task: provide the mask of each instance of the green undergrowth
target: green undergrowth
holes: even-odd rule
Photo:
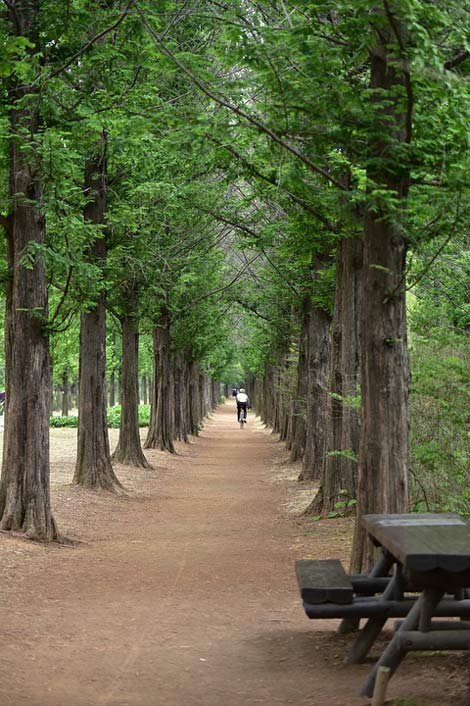
[[[55,428],[62,428],[66,427],[71,428],[76,428],[78,425],[78,418],[75,414],[68,416],[53,416],[50,420],[50,427]],[[120,422],[121,410],[121,406],[115,406],[111,408],[108,408],[107,414],[108,428],[119,428]],[[139,427],[145,427],[149,425],[150,415],[150,405],[139,405]]]
[[[464,337],[451,336],[445,341],[430,340],[421,336],[415,338],[412,348],[411,425],[411,460],[410,497],[415,511],[451,511],[470,517],[470,344]]]

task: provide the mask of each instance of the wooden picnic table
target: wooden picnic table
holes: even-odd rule
[[[380,573],[392,567],[393,573],[387,586],[378,602],[403,601],[407,592],[416,594],[412,606],[363,686],[362,694],[372,696],[379,667],[388,667],[393,674],[409,650],[470,650],[470,622],[455,620],[435,621],[436,615],[445,615],[455,618],[461,618],[467,614],[465,607],[469,603],[467,590],[470,585],[470,523],[456,514],[438,514],[365,515],[361,520],[373,542],[383,548],[385,560],[382,556]],[[370,618],[359,632],[348,659],[349,663],[362,661],[386,622],[388,616],[385,612]]]

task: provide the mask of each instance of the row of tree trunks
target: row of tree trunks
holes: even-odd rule
[[[78,405],[78,395],[75,389],[76,383],[70,380],[68,370],[63,370],[61,377],[61,382],[54,387],[53,406],[53,410],[60,410],[61,416],[68,416],[73,408]],[[108,386],[108,405],[112,407],[122,402],[121,397],[121,388],[123,373],[121,369],[117,375],[113,371],[109,377]],[[144,405],[148,404],[148,389],[150,385],[148,377],[144,374],[141,379],[138,398]]]
[[[49,429],[52,395],[52,380],[47,325],[48,317],[47,283],[43,257],[38,253],[45,240],[45,225],[42,182],[40,113],[42,94],[40,77],[28,74],[28,78],[13,70],[6,80],[9,107],[8,120],[9,137],[8,144],[8,214],[0,217],[0,224],[6,234],[8,271],[5,320],[5,422],[2,469],[0,484],[0,529],[21,532],[33,539],[48,541],[57,539],[59,535],[51,510],[50,496]],[[92,308],[81,316],[78,408],[79,418],[77,453],[74,482],[86,487],[115,490],[121,486],[112,468],[107,427],[105,291],[103,287]],[[87,252],[90,260],[104,268],[106,257],[105,221],[107,193],[106,136],[104,130],[92,155],[85,161],[84,192],[86,199],[83,219],[101,230]],[[123,322],[124,360],[128,351],[134,351],[123,372],[123,408],[120,438],[115,459],[146,465],[140,446],[136,414],[137,368],[136,362],[137,338],[130,322]],[[2,14],[12,37],[28,38],[24,51],[31,56],[31,71],[41,64],[44,54],[40,45],[39,0],[26,0],[8,4]],[[62,383],[64,390],[62,413],[67,416],[70,406],[70,385],[66,371]],[[207,413],[214,396],[207,392],[209,382],[204,382],[201,412]],[[193,426],[198,427],[201,421],[199,407]],[[161,394],[172,396],[166,387]]]
[[[358,514],[406,512],[409,429],[408,399],[409,381],[406,326],[405,281],[406,242],[400,216],[405,207],[409,182],[409,170],[403,157],[407,143],[411,142],[412,97],[406,59],[401,55],[407,41],[398,18],[377,5],[374,15],[375,46],[371,52],[371,127],[368,153],[369,163],[367,173],[370,189],[364,210],[362,238],[342,240],[337,247],[336,294],[331,339],[327,314],[313,307],[306,298],[303,302],[295,398],[292,404],[291,460],[303,460],[301,479],[320,479],[319,491],[307,511],[318,513],[332,510],[340,498],[357,499]],[[278,356],[276,365],[267,366],[262,380],[255,385],[256,404],[264,420],[283,436],[279,410],[282,393],[279,387],[279,369],[283,360]],[[353,574],[368,570],[373,560],[371,549],[360,523],[356,522],[351,567]],[[389,198],[377,203],[373,192],[376,187],[388,190]],[[360,389],[360,417],[357,401]]]
[[[270,363],[266,364],[262,380],[254,384],[254,402],[259,415],[266,425],[271,426],[273,430],[291,451],[291,461],[303,461],[301,480],[319,479],[326,452],[326,435],[325,414],[328,397],[330,315],[321,308],[314,306],[309,296],[306,296],[302,303],[298,363],[295,365],[289,352],[284,351],[273,354],[273,359],[277,360],[277,364]]]
[[[158,325],[153,328],[153,353],[154,371],[151,394],[151,406],[150,423],[145,448],[156,448],[174,453],[174,440],[188,441],[188,436],[198,436],[203,419],[220,403],[220,384],[213,381],[208,375],[201,372],[197,364],[189,357],[180,352],[175,354],[171,350],[171,327],[168,312],[163,311]]]

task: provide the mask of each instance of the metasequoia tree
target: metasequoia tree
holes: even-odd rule
[[[407,484],[409,445],[409,419],[408,406],[409,384],[405,291],[405,271],[406,241],[402,213],[408,193],[410,175],[405,156],[411,137],[413,103],[409,71],[406,62],[407,37],[399,17],[376,7],[372,25],[376,41],[370,53],[371,121],[369,143],[369,161],[367,171],[370,187],[365,209],[360,329],[361,335],[361,377],[362,395],[358,490],[358,509],[360,514],[371,512],[405,512],[408,508]],[[369,547],[360,524],[357,522],[352,562],[353,568],[362,569],[367,561],[365,553]],[[383,189],[388,198],[384,205]]]
[[[79,388],[77,456],[73,482],[86,487],[113,490],[120,486],[111,463],[107,422],[106,365],[106,317],[105,292],[103,286],[98,294],[95,305],[81,315],[80,328]],[[105,223],[107,184],[106,143],[107,136],[103,130],[96,154],[88,159],[85,166],[84,192],[87,200],[84,213],[85,220],[102,229]],[[106,256],[106,240],[104,232],[98,232],[89,250],[89,256],[100,268],[104,267]]]
[[[174,454],[175,450],[173,443],[174,437],[174,407],[173,384],[170,350],[170,319],[168,310],[164,308],[161,312],[158,324],[153,327],[154,375],[151,404],[153,411],[145,444],[145,448],[157,448]]]
[[[292,414],[293,418],[292,437],[290,453],[290,458],[291,462],[302,461],[304,456],[307,429],[306,428],[306,414],[308,387],[308,334],[310,326],[310,318],[312,303],[310,295],[306,294],[303,299],[302,304],[300,325],[299,348],[299,354],[297,368],[297,376],[296,389],[293,398],[293,403]]]
[[[2,473],[0,487],[0,528],[23,532],[33,539],[52,540],[57,538],[57,529],[51,512],[49,482],[49,422],[51,402],[51,374],[47,329],[48,305],[44,260],[34,249],[30,259],[25,259],[32,246],[39,247],[44,243],[45,223],[43,208],[40,159],[37,148],[40,137],[40,100],[38,74],[41,48],[39,42],[39,0],[18,1],[5,13],[3,21],[8,23],[11,38],[16,38],[18,50],[27,46],[24,66],[28,78],[13,69],[8,79],[9,121],[9,212],[1,223],[6,231],[9,275],[6,302],[5,340],[6,400]]]
[[[139,401],[138,376],[138,357],[139,341],[138,318],[138,290],[136,282],[130,281],[124,293],[127,305],[126,312],[121,318],[122,351],[120,396],[121,400],[121,411],[119,439],[112,456],[114,462],[146,468],[151,468],[142,450],[139,431],[139,417],[138,413]]]
[[[331,336],[331,359],[325,420],[327,439],[318,492],[307,511],[319,514],[334,511],[337,502],[356,500],[357,478],[357,460],[360,434],[358,405],[360,401],[359,393],[360,379],[359,369],[360,359],[360,350],[358,325],[361,301],[359,287],[362,262],[362,243],[360,238],[341,239],[336,248],[336,267],[335,300]]]
[[[310,307],[308,320],[306,365],[307,369],[307,395],[305,448],[303,458],[303,466],[299,479],[304,480],[319,479],[326,451],[327,425],[324,423],[328,399],[328,376],[330,368],[330,330],[331,316],[324,306],[318,304]],[[321,266],[329,262],[327,257],[316,257],[312,266],[313,278],[318,277],[318,271]]]

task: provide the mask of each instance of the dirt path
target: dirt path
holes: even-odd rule
[[[307,621],[301,606],[293,570],[294,558],[310,554],[339,557],[346,552],[350,529],[347,522],[309,524],[295,519],[287,509],[289,482],[279,482],[280,470],[273,475],[273,459],[281,450],[274,438],[252,419],[242,432],[234,421],[234,407],[230,401],[206,425],[201,437],[173,458],[155,451],[148,456],[157,468],[151,472],[119,468],[119,476],[130,490],[127,498],[90,494],[68,485],[75,452],[69,430],[55,435],[55,509],[61,530],[82,540],[76,548],[44,547],[8,537],[0,537],[1,601],[0,706],[269,706],[277,704],[299,706],[355,706],[367,702],[355,694],[370,666],[346,667],[341,663],[350,639],[334,635],[335,623]],[[445,657],[431,663],[406,663],[391,692],[417,696],[409,705],[463,703],[462,672],[452,681]]]

